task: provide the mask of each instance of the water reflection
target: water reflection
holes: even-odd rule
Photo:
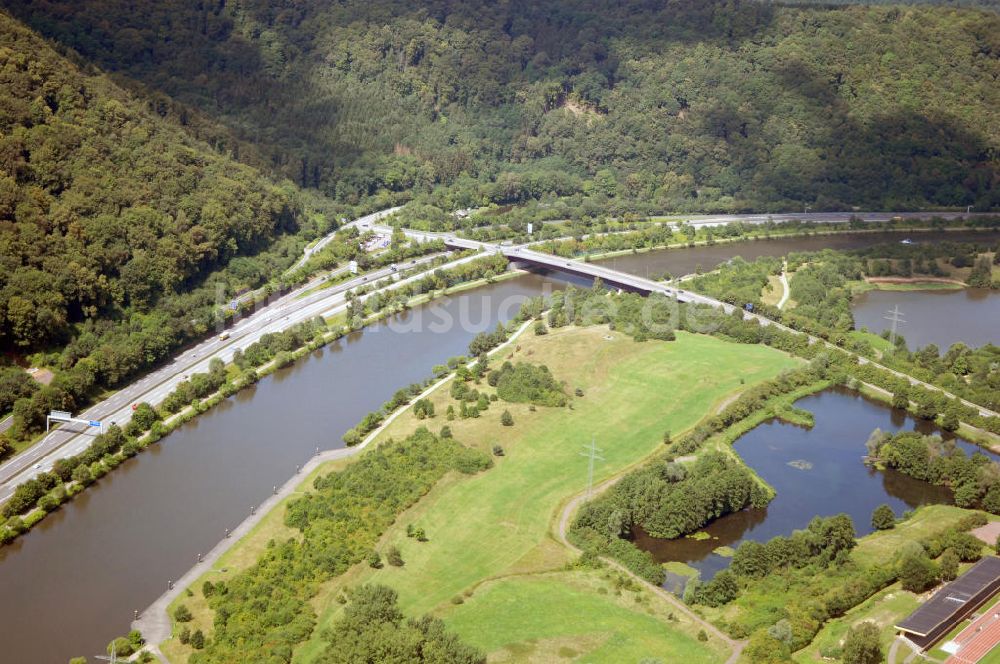
[[[653,553],[657,561],[684,561],[699,570],[704,578],[709,578],[728,565],[729,559],[712,551],[723,546],[736,547],[744,540],[764,541],[803,528],[815,516],[828,516],[842,512],[851,516],[859,535],[871,533],[870,517],[874,508],[883,503],[889,504],[898,515],[925,504],[953,502],[949,489],[918,481],[894,471],[876,471],[862,462],[867,437],[876,427],[887,431],[918,430],[927,433],[943,433],[931,423],[914,419],[903,411],[895,410],[848,390],[836,388],[799,400],[796,406],[814,413],[815,427],[807,429],[773,420],[764,423],[741,437],[734,446],[745,462],[776,490],[776,496],[766,509],[750,509],[718,519],[704,529],[710,539],[681,538],[661,541],[650,537],[638,529],[633,534],[636,545]],[[985,450],[961,439],[955,440],[966,453]]]

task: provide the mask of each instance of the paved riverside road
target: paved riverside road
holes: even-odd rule
[[[300,297],[311,285],[298,289],[257,312],[229,330],[229,339],[212,337],[179,355],[173,362],[160,368],[78,415],[82,419],[124,423],[131,417],[131,405],[139,401],[160,402],[189,373],[206,371],[211,358],[231,359],[234,349],[246,347],[268,332],[275,332],[328,311],[343,300],[343,292],[356,286],[390,276],[393,272],[387,268],[305,297]],[[510,259],[603,279],[608,282],[647,292],[658,292],[687,301],[719,306],[729,312],[733,306],[704,296],[586,262],[565,259],[531,250],[527,245],[509,246],[478,242],[447,234],[405,230],[407,236],[421,240],[443,239],[450,247],[504,254]],[[0,466],[0,503],[9,498],[17,484],[51,467],[57,458],[76,454],[90,444],[92,435],[69,427],[60,427],[40,442]],[[777,215],[734,215],[700,218],[698,223],[758,223],[797,220],[844,222],[855,216],[874,221],[900,217],[938,216],[951,219],[966,216],[958,213],[891,213],[845,212]],[[386,231],[392,230],[374,223],[395,210],[390,208],[355,221],[359,228]],[[975,404],[961,400],[986,415],[994,413]],[[745,314],[767,324],[777,324],[756,314]],[[916,384],[936,389],[908,376],[894,372]]]
[[[131,405],[145,400],[155,405],[162,400],[191,373],[207,371],[210,360],[216,357],[228,362],[237,348],[245,348],[266,334],[280,331],[311,318],[329,313],[334,308],[344,303],[347,290],[398,274],[391,268],[384,268],[308,295],[303,294],[318,283],[312,282],[280,298],[227,330],[229,336],[225,339],[215,335],[184,351],[171,362],[148,374],[76,416],[81,419],[124,424],[131,418]],[[96,429],[72,425],[58,427],[39,442],[0,466],[0,502],[7,500],[18,484],[43,471],[50,470],[56,459],[77,454],[91,444]],[[435,259],[434,255],[408,262],[406,269],[418,267]],[[400,285],[413,277],[396,282]],[[468,257],[458,262],[470,260],[475,257]]]

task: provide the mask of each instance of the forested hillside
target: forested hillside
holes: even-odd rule
[[[252,168],[216,153],[210,146],[187,135],[180,127],[147,111],[146,101],[121,88],[91,65],[55,52],[45,41],[7,15],[0,12],[0,350],[23,355],[41,350],[49,354],[37,359],[57,370],[56,380],[19,407],[15,437],[33,426],[48,408],[78,408],[93,389],[108,386],[166,356],[177,345],[210,329],[219,282],[226,293],[257,284],[295,259],[304,241],[291,234],[327,222],[321,217],[310,218],[317,196],[304,196],[292,182],[276,184]],[[21,372],[9,369],[0,374],[0,414],[8,411],[14,398],[31,395],[38,387]]]
[[[789,209],[963,207],[994,208],[1000,205],[1000,19],[994,11],[921,6],[784,6],[740,0],[644,2],[560,0],[492,2],[353,0],[331,3],[273,0],[186,2],[174,0],[11,0],[11,10],[45,34],[98,63],[199,108],[217,146],[348,202],[383,190],[429,192],[443,209],[491,200],[504,204],[550,193],[586,196],[597,210],[620,211]],[[184,122],[184,111],[165,103],[159,110]]]

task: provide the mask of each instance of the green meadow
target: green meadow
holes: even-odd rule
[[[506,359],[547,365],[572,397],[570,408],[546,408],[496,401],[477,418],[445,420],[447,406],[452,403],[447,384],[432,395],[437,416],[419,421],[410,411],[395,421],[381,436],[401,438],[420,425],[436,431],[447,423],[458,441],[487,450],[498,444],[505,450],[493,469],[472,477],[447,477],[386,533],[381,547],[399,546],[406,565],[375,570],[361,564],[329,585],[315,602],[320,618],[316,635],[339,614],[338,594],[349,585],[372,582],[389,585],[399,591],[401,607],[408,615],[439,614],[470,643],[491,653],[491,660],[546,661],[561,647],[586,656],[583,661],[612,661],[611,652],[675,652],[680,661],[719,661],[725,658],[722,644],[693,640],[696,630],[685,621],[656,618],[666,610],[650,592],[643,604],[621,605],[614,593],[602,594],[585,578],[595,573],[589,570],[552,574],[567,567],[575,557],[554,537],[555,523],[564,503],[587,489],[589,463],[581,451],[593,438],[601,452],[593,472],[595,486],[637,464],[661,447],[665,430],[676,435],[717,410],[729,396],[795,365],[796,360],[765,346],[731,344],[712,337],[680,333],[675,342],[639,342],[604,327],[563,328],[538,338],[528,333],[509,351],[491,361],[495,365]],[[298,651],[296,661],[311,662],[322,647],[316,638]],[[425,530],[429,541],[419,542],[405,535],[408,524]],[[514,417],[513,427],[500,426],[500,415],[506,408]],[[492,392],[484,381],[476,389]]]

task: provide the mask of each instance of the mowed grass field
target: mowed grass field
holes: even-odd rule
[[[483,648],[499,661],[551,661],[560,647],[586,657],[582,661],[631,661],[631,652],[657,657],[655,646],[677,655],[664,661],[720,661],[726,657],[721,644],[697,642],[691,624],[661,620],[650,613],[668,615],[664,601],[651,597],[624,607],[613,590],[601,593],[594,584],[566,578],[594,574],[589,570],[556,575],[573,557],[553,536],[557,516],[567,500],[586,489],[588,460],[580,453],[593,437],[602,457],[594,466],[594,485],[636,464],[661,447],[664,430],[677,435],[714,411],[731,395],[797,364],[795,359],[765,346],[731,344],[711,337],[679,333],[676,342],[634,342],[630,337],[601,327],[559,329],[538,338],[528,331],[513,348],[490,359],[493,367],[507,359],[547,365],[571,396],[579,387],[585,395],[571,398],[572,408],[550,408],[495,402],[478,418],[446,422],[445,412],[451,401],[447,384],[433,394],[437,416],[419,421],[409,412],[397,419],[381,436],[403,438],[420,425],[437,431],[447,423],[458,441],[487,450],[501,444],[506,455],[495,458],[495,467],[477,476],[448,476],[390,529],[380,546],[398,545],[406,565],[375,570],[362,563],[330,584],[315,602],[320,618],[316,634],[337,617],[341,607],[335,600],[344,587],[367,582],[384,583],[399,591],[401,608],[409,615],[438,614],[469,643]],[[296,662],[311,662],[322,646],[315,640],[298,650]],[[430,541],[420,542],[405,536],[406,525],[422,527]],[[513,413],[514,427],[502,427],[499,421],[504,408]],[[485,381],[476,389],[491,391]]]

